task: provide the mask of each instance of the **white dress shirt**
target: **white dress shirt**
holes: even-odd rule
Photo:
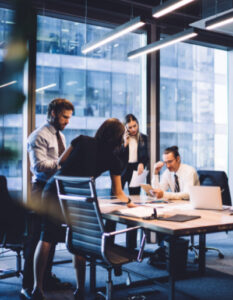
[[[129,137],[129,158],[128,162],[130,163],[134,163],[138,162],[138,142],[136,137]]]
[[[159,182],[159,175],[153,175],[152,182],[152,187],[161,189],[165,192],[163,197],[167,199],[189,199],[189,187],[195,185],[200,185],[198,176],[196,170],[191,166],[184,164],[181,163],[179,168],[176,173],[176,174],[178,178],[180,188],[180,192],[174,192],[175,187],[175,183],[174,172],[171,172],[167,169],[164,171],[161,177],[161,179]],[[170,189],[170,192],[167,191]]]
[[[57,171],[58,167],[58,143],[56,133],[56,129],[50,123],[46,123],[31,133],[27,141],[27,149],[29,154],[30,164],[30,169],[33,175],[32,182],[40,181],[46,181]],[[61,139],[65,147],[65,139],[64,135],[60,132]]]

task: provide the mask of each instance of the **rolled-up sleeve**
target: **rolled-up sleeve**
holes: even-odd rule
[[[49,153],[49,151],[53,152],[55,151],[54,147],[53,149],[49,147],[49,144],[47,140],[40,136],[36,136],[28,145],[28,149],[31,165],[32,168],[37,172],[54,172],[56,171],[58,166],[57,159],[56,159],[52,157],[53,153]]]

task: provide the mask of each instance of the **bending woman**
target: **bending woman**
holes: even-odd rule
[[[110,171],[114,194],[122,201],[126,202],[129,208],[135,206],[122,190],[121,181],[121,162],[115,154],[122,144],[124,132],[124,125],[118,119],[112,118],[104,122],[97,131],[95,137],[90,137],[81,135],[73,140],[70,146],[63,155],[60,160],[61,168],[56,174],[71,176],[92,176],[96,178],[106,171]],[[57,195],[56,186],[54,176],[47,183],[43,192],[43,199],[47,206],[47,211],[51,212],[44,222],[42,229],[41,238],[40,242],[38,243],[34,259],[34,289],[32,295],[32,300],[41,300],[45,299],[42,290],[42,286],[45,268],[51,244],[59,239],[59,234],[62,222],[64,224]],[[85,273],[85,259],[80,256],[75,256],[75,267],[77,271],[77,288],[74,294],[75,299],[84,299]],[[56,210],[56,216],[50,216]]]

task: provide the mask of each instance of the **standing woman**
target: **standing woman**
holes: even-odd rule
[[[149,158],[148,155],[148,147],[147,136],[139,132],[139,126],[137,118],[133,114],[129,114],[125,116],[125,129],[126,127],[124,138],[124,144],[121,148],[120,153],[120,157],[124,164],[124,167],[121,176],[122,183],[122,187],[124,190],[125,183],[128,182],[128,187],[130,183],[134,169],[137,171],[139,175],[143,172],[148,163]],[[140,195],[140,187],[129,187],[129,195]]]
[[[123,192],[121,184],[121,163],[117,155],[114,155],[120,147],[122,143],[125,129],[123,124],[118,119],[112,118],[105,121],[99,128],[96,133],[95,137],[85,136],[81,135],[73,140],[69,148],[64,153],[60,159],[61,168],[57,171],[56,175],[77,176],[92,176],[96,178],[106,171],[110,171],[114,194],[122,201],[126,203],[129,208],[135,206],[127,196]],[[54,175],[47,183],[43,191],[43,199],[49,213],[48,218],[44,219],[41,235],[41,239],[37,246],[34,261],[34,288],[31,300],[44,300],[43,289],[43,281],[45,268],[49,253],[52,243],[59,239],[59,234],[63,221],[59,201],[57,195],[56,185]],[[74,295],[76,299],[84,299],[85,275],[85,259],[81,256],[75,255],[75,267],[77,271],[77,289]],[[53,215],[55,211],[56,215]]]

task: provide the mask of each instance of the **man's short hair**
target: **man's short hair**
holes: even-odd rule
[[[74,107],[72,103],[68,100],[63,98],[56,98],[50,102],[48,107],[47,118],[50,119],[51,115],[52,110],[57,115],[63,111],[64,110],[72,110],[74,113]]]
[[[169,147],[164,150],[164,154],[174,153],[173,154],[176,159],[179,155],[180,156],[178,149],[178,147],[176,146],[172,146],[170,147]]]

